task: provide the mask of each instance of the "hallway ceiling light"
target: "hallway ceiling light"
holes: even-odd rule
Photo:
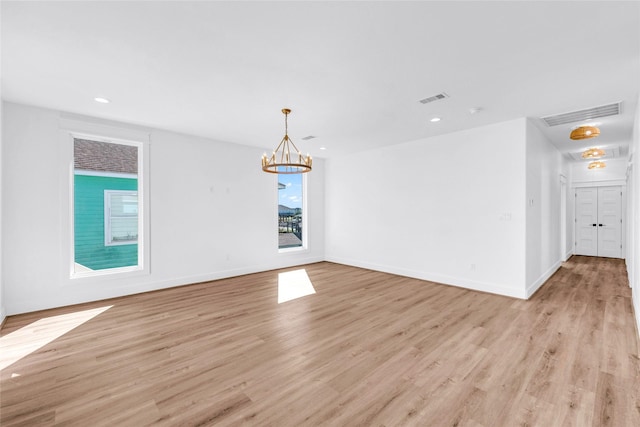
[[[599,128],[592,126],[581,126],[572,130],[570,135],[570,139],[575,140],[580,140],[592,138],[599,136],[600,132]]]
[[[292,110],[285,108],[281,110],[285,116],[285,134],[279,144],[270,157],[267,157],[266,152],[262,157],[262,169],[266,172],[280,174],[290,174],[305,173],[311,171],[312,167],[312,159],[310,155],[303,156],[288,135],[288,124],[287,119]],[[291,153],[291,146],[294,150],[294,154]]]
[[[582,153],[582,158],[585,159],[596,159],[600,158],[605,155],[605,151],[603,149],[597,148],[591,148],[589,149],[588,149]]]
[[[603,161],[592,161],[594,162],[590,162],[588,166],[588,169],[602,169],[606,167],[606,163]]]

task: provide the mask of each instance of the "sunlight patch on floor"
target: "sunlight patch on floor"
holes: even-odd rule
[[[61,336],[97,316],[113,306],[103,307],[40,319],[9,334],[0,338],[0,370],[5,368],[48,344]]]
[[[309,278],[305,269],[301,269],[299,270],[279,273],[278,278],[278,304],[282,303],[316,293],[316,292]]]

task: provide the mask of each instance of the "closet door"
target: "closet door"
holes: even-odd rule
[[[621,246],[622,228],[621,218],[622,204],[622,195],[620,187],[600,187],[598,190],[598,256],[604,257],[621,258],[621,254],[622,250]]]
[[[621,214],[622,210],[622,200],[621,187],[614,187],[580,188],[576,189],[576,203],[575,207],[576,217],[576,233],[575,254],[580,255],[621,258],[622,254],[621,242],[622,234]]]
[[[576,204],[575,208],[576,216],[576,231],[575,254],[579,255],[598,256],[598,193],[597,188],[578,188],[576,191]]]

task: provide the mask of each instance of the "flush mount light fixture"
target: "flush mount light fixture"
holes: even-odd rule
[[[305,173],[311,171],[312,167],[312,159],[310,155],[303,156],[288,135],[288,123],[287,119],[292,110],[285,108],[281,110],[285,117],[285,134],[279,144],[270,157],[267,157],[266,152],[262,157],[262,169],[266,172],[280,174],[290,174]],[[290,149],[293,148],[294,152],[292,154]]]
[[[570,139],[575,140],[580,140],[592,138],[599,136],[600,132],[599,128],[592,126],[581,126],[572,130],[570,134]]]
[[[591,148],[589,149],[588,149],[582,153],[582,158],[585,159],[596,159],[600,158],[605,155],[605,151],[603,149],[597,148]]]
[[[107,104],[110,103],[110,100],[102,97],[95,97],[94,100],[95,101],[99,103]]]
[[[592,161],[594,162],[590,162],[588,166],[588,169],[602,169],[606,167],[606,163],[603,161]]]

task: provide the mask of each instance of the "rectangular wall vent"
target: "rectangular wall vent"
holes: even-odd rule
[[[443,92],[442,93],[423,99],[419,101],[420,103],[425,104],[444,99],[449,97],[450,96]]]
[[[553,126],[589,120],[587,119],[592,119],[620,114],[621,110],[621,102],[600,106],[587,109],[550,116],[542,117],[548,126]]]

